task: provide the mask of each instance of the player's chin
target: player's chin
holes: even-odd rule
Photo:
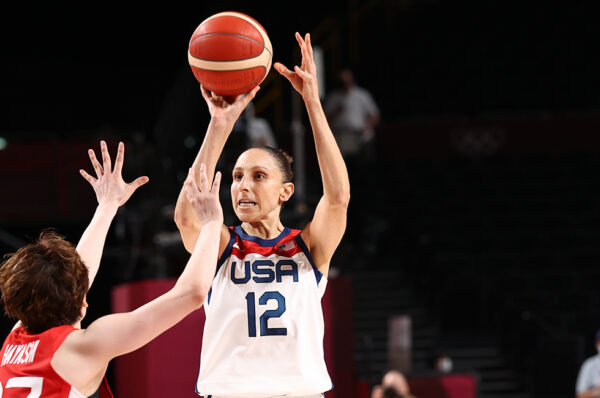
[[[261,218],[257,210],[255,209],[250,209],[236,208],[235,211],[236,215],[241,222],[246,222],[250,223],[252,222],[259,221]]]

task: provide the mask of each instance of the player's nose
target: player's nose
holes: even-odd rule
[[[249,189],[249,182],[248,180],[244,175],[239,182],[239,190],[242,191],[248,191]]]

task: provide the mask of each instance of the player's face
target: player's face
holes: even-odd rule
[[[283,201],[287,200],[282,181],[283,176],[274,159],[268,152],[261,149],[254,148],[248,150],[241,154],[237,161],[232,174],[231,196],[234,210],[239,219],[243,222],[254,222],[269,218],[271,216],[278,216]]]

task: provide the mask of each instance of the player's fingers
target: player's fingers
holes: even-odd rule
[[[295,66],[295,71],[298,76],[299,76],[304,80],[308,79],[312,77],[311,74],[305,71],[299,67],[297,66]]]
[[[193,168],[194,167],[190,168],[188,172],[188,176],[186,180],[186,183],[188,183],[193,186],[196,186],[195,172]]]
[[[123,142],[119,142],[117,156],[115,162],[115,167],[114,171],[119,174],[121,173],[124,161],[124,146]]]
[[[112,166],[111,161],[106,142],[105,141],[101,141],[101,150],[103,162],[103,167],[104,171],[110,173],[112,170]]]
[[[184,180],[184,185],[186,188],[187,189],[196,188],[195,175],[192,167],[188,171],[188,177],[187,175],[185,182]]]
[[[199,184],[199,188],[201,192],[208,192],[208,180],[206,172],[206,165],[202,162],[200,166]]]
[[[79,169],[80,173],[84,179],[85,179],[93,186],[97,180],[82,169]]]
[[[255,97],[257,92],[260,90],[260,86],[256,85],[258,86],[255,87],[250,91],[244,95],[239,99],[244,107],[246,107],[251,100]]]
[[[95,154],[94,150],[90,149],[89,148],[88,152],[91,162],[98,178],[102,176],[103,175],[103,171],[102,167],[98,161]]]
[[[306,45],[301,46],[302,63],[301,68],[304,70],[308,64],[312,61],[311,55],[309,53],[308,49]]]
[[[148,182],[149,182],[149,178],[146,176],[141,176],[143,177],[139,177],[135,180],[129,184],[132,188],[133,190],[134,191],[140,187]]]
[[[192,202],[193,199],[198,192],[198,189],[195,180],[195,175],[193,169],[194,168],[190,168],[185,182],[184,183],[185,189],[185,193],[186,197],[189,202]]]
[[[291,81],[291,77],[293,76],[293,72],[286,67],[282,64],[278,62],[276,62],[273,67],[279,73],[286,78]]]
[[[296,32],[295,35],[295,37],[300,46],[302,46],[304,43],[304,41],[302,37],[299,33],[300,32]]]
[[[209,99],[210,101],[211,93],[202,85],[200,85],[201,89],[202,96],[208,101]]]
[[[312,44],[310,36],[310,33],[307,33],[306,35],[306,39],[305,41],[307,45],[306,46],[309,54],[312,60],[313,56],[313,51]]]
[[[222,175],[221,172],[217,172],[215,175],[212,186],[211,192],[218,197],[220,188],[220,184]]]

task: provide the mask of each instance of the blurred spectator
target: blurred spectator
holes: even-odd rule
[[[370,92],[357,84],[353,72],[348,69],[342,69],[338,77],[341,86],[330,94],[324,104],[324,109],[343,156],[352,164],[360,158],[372,160],[375,155],[375,128],[378,124],[380,119],[380,111]]]
[[[600,396],[600,329],[596,333],[595,339],[596,349],[599,353],[585,360],[580,369],[579,372],[576,383],[576,398],[595,398]]]
[[[375,385],[372,389],[370,398],[384,398],[384,390],[382,386],[380,385]]]
[[[273,132],[269,123],[265,118],[257,117],[255,113],[254,103],[250,102],[241,116],[236,122],[233,129],[233,133],[243,132],[245,135],[246,143],[245,147],[266,146],[277,148],[277,144]]]
[[[375,129],[380,120],[380,110],[369,91],[357,84],[353,71],[349,69],[342,69],[338,76],[339,86],[328,95],[324,102],[324,110],[348,169],[352,193],[352,198],[348,213],[349,225],[346,235],[348,241],[362,244],[357,249],[368,253],[374,246],[371,234],[366,230],[369,225],[367,219],[369,210],[375,208],[372,193],[379,189],[375,167],[377,159]]]
[[[383,389],[383,394],[384,398],[417,398],[410,393],[409,385],[404,375],[400,372],[396,370],[390,370],[383,376],[381,386]]]
[[[453,362],[451,358],[447,355],[443,354],[439,356],[435,359],[435,361],[434,366],[435,370],[441,373],[449,373],[453,371]]]

